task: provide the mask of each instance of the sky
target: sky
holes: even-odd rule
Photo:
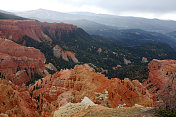
[[[0,0],[0,8],[1,10],[12,11],[24,11],[33,10],[41,8],[51,10],[62,12],[91,12],[96,13],[109,14],[125,16],[132,16],[150,18],[167,19],[172,20],[176,20],[176,0]]]

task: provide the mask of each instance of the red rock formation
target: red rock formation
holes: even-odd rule
[[[58,45],[56,45],[53,49],[53,53],[55,57],[60,58],[62,54],[62,48]]]
[[[71,24],[57,23],[48,23],[44,22],[46,23],[40,23],[41,25],[41,27],[43,31],[48,33],[49,34],[51,38],[56,40],[61,39],[63,34],[66,34],[67,35],[73,31],[77,29],[77,26],[75,26]]]
[[[0,70],[1,76],[5,77],[5,79],[10,80],[14,83],[20,85],[30,80],[31,76],[31,74],[37,73],[42,76],[43,76],[47,73],[43,73],[47,71],[45,71],[45,57],[39,50],[32,47],[27,47],[19,45],[12,41],[5,39],[0,39],[0,48],[1,46],[0,53]]]
[[[149,76],[147,81],[144,83],[149,90],[154,94],[155,94],[155,100],[158,100],[159,102],[163,102],[166,109],[172,109],[176,108],[176,100],[175,96],[176,92],[176,60],[153,60],[149,63],[148,67],[150,72],[149,71]]]
[[[37,117],[39,115],[37,111],[37,105],[31,98],[29,93],[25,88],[19,87],[5,80],[1,80],[0,78],[0,113],[3,114],[1,113],[8,115],[10,117]]]
[[[23,36],[28,36],[35,40],[40,42],[42,38],[42,40],[47,40],[51,41],[51,39],[46,35],[45,35],[41,29],[41,24],[39,22],[32,20],[0,20],[0,25],[1,23],[0,27],[1,33],[0,33],[2,38],[12,39],[12,40],[16,41],[20,40]]]
[[[35,84],[30,86],[26,89],[24,86],[20,87],[13,84],[9,81],[4,80],[0,80],[0,104],[4,105],[0,107],[0,113],[15,116],[15,114],[18,116],[37,116],[48,117],[52,116],[52,112],[58,108],[70,102],[76,103],[79,102],[86,96],[94,102],[101,105],[111,107],[116,107],[120,104],[127,104],[127,106],[132,106],[136,104],[147,106],[152,106],[157,96],[159,97],[157,98],[167,104],[164,105],[172,109],[175,108],[176,78],[176,60],[165,60],[161,61],[157,60],[154,60],[149,63],[149,69],[150,71],[148,80],[143,85],[137,80],[132,81],[127,78],[121,80],[117,78],[109,79],[103,75],[94,71],[90,66],[86,64],[82,65],[76,65],[74,69],[68,70],[69,69],[59,71],[53,75],[49,75],[42,79],[38,80]],[[11,56],[7,54],[2,55],[5,59],[12,60],[4,55]],[[23,74],[23,71],[22,71],[17,74]],[[31,94],[33,99],[31,99],[30,94]],[[149,90],[145,89],[146,86]]]
[[[66,61],[69,61],[69,57],[73,62],[78,63],[79,62],[77,58],[76,58],[74,53],[70,51],[65,51],[58,45],[57,45],[53,48],[53,52],[55,57],[60,58],[62,55],[62,59]]]
[[[32,93],[35,95],[42,95],[42,99],[45,100],[45,104],[49,105],[49,104],[55,105],[56,109],[57,108],[64,105],[69,102],[73,102],[75,103],[79,102],[86,96],[96,103],[111,107],[117,107],[119,103],[120,104],[126,103],[128,107],[129,106],[133,106],[134,104],[138,104],[146,106],[152,106],[153,100],[149,98],[151,96],[149,92],[142,86],[142,84],[137,81],[130,81],[129,79],[121,80],[117,78],[112,79],[110,80],[103,75],[99,73],[94,72],[92,68],[86,64],[84,65],[78,65],[74,67],[76,68],[69,70],[62,70],[58,72],[51,76],[49,76],[39,81],[33,86],[30,87],[30,90],[35,89],[33,88],[37,86],[40,88]],[[41,109],[44,105],[40,105]],[[97,96],[97,92],[98,94],[100,96]]]
[[[78,28],[76,26],[62,23],[46,23],[38,22],[34,20],[10,20],[12,19],[7,20],[1,19],[0,22],[0,36],[3,38],[12,39],[10,40],[19,41],[23,36],[27,36],[39,42],[44,41],[52,41],[52,40],[53,39],[58,39],[57,37],[61,38],[63,32],[64,33],[68,33]],[[50,35],[50,37],[49,37],[46,33],[47,31]],[[50,38],[51,36],[53,38],[51,39],[51,38]],[[24,44],[26,43],[24,42],[23,42]]]
[[[66,55],[75,63],[78,63],[79,62],[77,58],[76,58],[74,53],[70,51],[65,51]]]

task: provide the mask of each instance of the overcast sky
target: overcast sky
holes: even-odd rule
[[[150,18],[169,19],[176,20],[176,0],[0,0],[0,8],[1,10],[14,11],[23,11],[39,9],[40,8],[52,10],[63,12],[91,12],[98,13],[111,14],[127,16],[133,16]]]

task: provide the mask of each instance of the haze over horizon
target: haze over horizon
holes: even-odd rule
[[[26,11],[40,9],[40,8],[45,9],[61,12],[89,12],[101,14],[108,14],[124,16],[130,16],[148,18],[154,18],[168,20],[176,20],[176,6],[175,8],[176,1],[172,0],[154,0],[156,1],[148,0],[107,0],[109,1],[103,0],[88,0],[90,1],[82,0],[36,0],[0,0],[1,3],[0,8],[1,10],[10,11]]]

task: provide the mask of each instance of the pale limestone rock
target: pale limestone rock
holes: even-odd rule
[[[125,57],[124,60],[124,64],[127,65],[133,63],[131,61],[126,59]]]
[[[57,68],[51,63],[47,64],[46,63],[45,67],[50,70],[55,71],[57,71]]]

